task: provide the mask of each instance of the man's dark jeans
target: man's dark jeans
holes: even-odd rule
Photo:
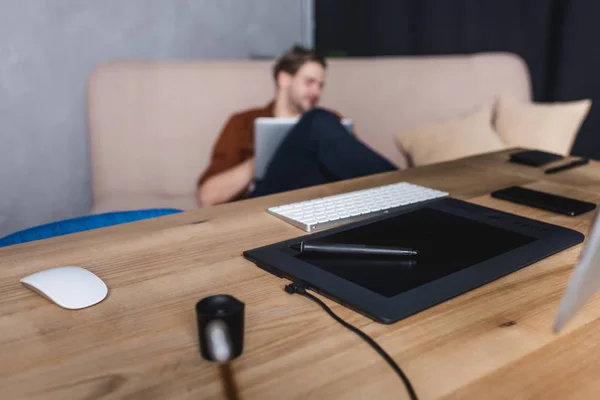
[[[326,183],[396,170],[395,166],[362,143],[350,134],[335,115],[323,109],[317,108],[305,113],[290,131],[274,155],[269,165],[263,180],[257,182],[251,197],[257,197]]]

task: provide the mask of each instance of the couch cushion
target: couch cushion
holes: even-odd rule
[[[149,194],[163,196],[182,196],[195,194],[195,181],[206,166],[213,143],[230,114],[245,108],[266,103],[272,94],[272,84],[267,62],[165,62],[119,61],[105,64],[96,69],[91,76],[89,94],[90,151],[94,200],[115,194]]]
[[[487,107],[482,110],[450,120],[427,124],[411,130],[399,132],[395,137],[398,147],[407,154],[413,166],[418,166],[447,161],[479,154],[503,150],[506,147],[492,128],[492,107]]]
[[[529,77],[525,63],[515,55],[506,53],[481,53],[473,55],[390,57],[355,59],[331,59],[323,100],[324,105],[335,109],[344,115],[355,120],[357,135],[373,148],[401,167],[406,167],[406,162],[394,143],[394,135],[399,131],[405,131],[430,123],[451,119],[495,104],[499,95],[508,94],[525,102],[531,98]]]
[[[495,120],[495,129],[502,140],[510,147],[520,147],[537,149],[564,155],[568,155],[581,125],[585,119],[591,106],[591,100],[587,99],[577,101],[549,103],[534,103],[521,101],[509,96],[502,96],[498,102]]]

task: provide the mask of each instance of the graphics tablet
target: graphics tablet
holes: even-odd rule
[[[551,255],[582,242],[585,236],[576,231],[451,198],[445,198],[412,206],[384,215],[246,251],[243,255],[260,267],[280,277],[303,282],[310,288],[381,323],[393,323],[511,273]],[[419,255],[400,258],[339,257],[328,255],[301,254],[289,246],[303,241],[310,241],[407,247],[418,250]]]

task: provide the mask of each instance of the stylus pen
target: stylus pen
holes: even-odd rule
[[[413,249],[390,246],[382,246],[359,244],[325,243],[319,243],[302,242],[289,246],[293,249],[302,253],[315,253],[341,255],[361,255],[384,256],[413,256],[418,254],[418,251]]]
[[[570,169],[578,166],[585,165],[589,163],[589,159],[584,158],[574,161],[570,162],[570,163],[550,168],[545,171],[546,174],[551,174]]]

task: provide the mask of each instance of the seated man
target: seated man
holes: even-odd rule
[[[351,135],[341,123],[339,114],[316,107],[324,87],[326,63],[325,59],[308,50],[295,46],[283,55],[276,63],[273,70],[276,87],[275,99],[262,108],[255,108],[235,114],[228,120],[214,147],[210,165],[198,180],[197,198],[199,205],[204,206],[218,204],[240,199],[265,195],[341,180],[394,170],[395,166]],[[260,117],[300,117],[277,150],[270,163],[264,179],[253,183],[254,169],[254,120]]]

